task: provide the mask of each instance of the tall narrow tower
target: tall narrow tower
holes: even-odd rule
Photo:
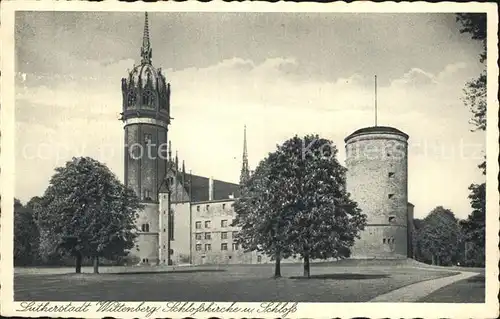
[[[367,217],[367,225],[361,233],[361,238],[357,241],[352,249],[352,257],[357,258],[406,258],[408,253],[408,141],[409,135],[395,128],[383,126],[361,128],[345,138],[346,148],[346,164],[347,168],[346,183],[347,189]]]
[[[245,124],[244,131],[243,152],[242,163],[242,167],[240,177],[240,185],[244,185],[248,180],[250,177],[250,173],[248,163],[247,143],[246,136],[246,126]]]
[[[165,175],[167,164],[167,134],[170,121],[170,87],[160,69],[155,69],[152,64],[152,51],[149,34],[148,16],[146,12],[142,45],[140,50],[141,60],[140,64],[135,65],[127,77],[122,79],[123,108],[122,119],[124,126],[125,149],[124,156],[125,184],[138,195],[145,207],[139,213],[137,225],[140,230],[135,249],[131,250],[131,254],[139,258],[140,262],[153,264],[158,262],[159,228],[158,205],[158,190]]]

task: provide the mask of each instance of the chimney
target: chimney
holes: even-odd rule
[[[213,199],[213,177],[210,177],[209,180],[209,201],[212,201]]]

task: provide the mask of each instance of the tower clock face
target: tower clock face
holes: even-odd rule
[[[128,106],[130,107],[135,105],[137,99],[136,98],[136,94],[133,92],[129,92],[128,97]]]

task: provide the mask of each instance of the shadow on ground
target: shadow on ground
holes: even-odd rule
[[[294,279],[321,279],[342,280],[354,280],[373,279],[388,278],[389,276],[390,275],[380,274],[352,274],[338,273],[336,274],[326,274],[312,275],[308,278],[303,276],[294,276],[289,278]]]
[[[137,275],[146,274],[150,275],[155,274],[165,274],[186,273],[201,273],[220,272],[224,272],[227,270],[223,269],[190,269],[188,270],[179,270],[157,271],[141,271],[127,272],[107,273],[105,274],[120,275]]]

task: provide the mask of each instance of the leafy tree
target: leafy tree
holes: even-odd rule
[[[76,258],[76,273],[81,272],[82,257],[88,257],[93,259],[95,273],[98,272],[99,257],[104,257],[110,259],[127,255],[127,250],[134,247],[136,210],[142,208],[136,195],[131,189],[126,188],[106,166],[93,159],[86,157],[74,158],[63,167],[56,168],[56,173],[51,178],[49,186],[40,202],[44,207],[38,212],[41,228],[48,232],[50,238],[56,240],[58,249]]]
[[[460,251],[460,230],[458,222],[451,210],[438,206],[430,212],[430,213],[423,221],[424,224],[420,231],[419,242],[421,250],[424,259],[429,260],[435,265],[449,265],[457,262]]]
[[[424,228],[424,220],[415,218],[413,221],[413,226],[414,226],[412,234],[413,255],[413,259],[414,259],[421,262],[429,262],[427,261],[421,247],[422,241],[421,237],[423,226]]]
[[[283,237],[284,228],[287,217],[287,211],[282,205],[280,196],[282,188],[277,183],[277,173],[274,158],[275,160],[276,154],[271,154],[259,164],[254,173],[242,186],[242,193],[235,203],[235,208],[236,216],[233,222],[233,226],[237,225],[241,227],[236,239],[239,244],[247,251],[261,251],[275,260],[275,278],[281,277],[281,273],[280,262],[282,258],[287,258],[291,256],[287,243]]]
[[[39,234],[38,227],[34,220],[32,212],[29,208],[23,206],[19,200],[15,199],[14,202],[14,264],[17,266],[33,265],[38,260],[38,252]]]
[[[485,223],[486,201],[486,187],[485,182],[481,184],[473,184],[469,187],[470,193],[469,197],[472,210],[472,212],[467,219],[460,222],[464,233],[464,239],[467,244],[466,257],[470,264],[481,266],[484,265],[485,239]]]
[[[259,165],[259,177],[252,178],[243,203],[237,209],[238,223],[242,228],[241,236],[249,243],[250,249],[261,249],[266,252],[276,253],[276,248],[286,255],[299,256],[304,259],[304,276],[310,277],[310,259],[345,258],[350,256],[350,248],[366,223],[366,218],[345,190],[345,170],[336,159],[337,150],[333,143],[316,135],[309,135],[302,139],[296,136],[287,141]],[[274,245],[275,250],[267,250]],[[253,183],[259,184],[253,188]],[[270,245],[269,240],[275,243]]]
[[[486,125],[487,91],[487,85],[486,66],[478,77],[466,83],[464,90],[464,94],[463,101],[466,107],[470,109],[472,113],[471,123],[474,127],[473,131],[486,131]],[[456,19],[461,27],[460,32],[470,34],[472,39],[481,41],[483,48],[482,52],[480,54],[479,61],[484,64],[485,64],[487,56],[486,44],[487,34],[487,18],[485,13],[458,13]],[[484,160],[478,167],[486,174],[486,163]]]

